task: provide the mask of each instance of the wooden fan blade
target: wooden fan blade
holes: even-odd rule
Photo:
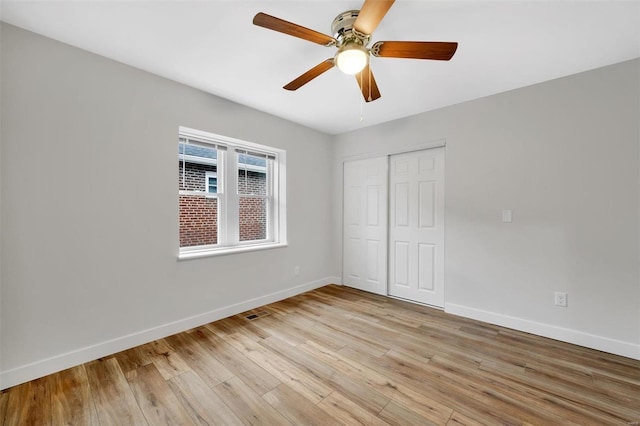
[[[359,73],[355,75],[357,81],[359,85],[364,98],[366,102],[370,102],[375,100],[381,97],[379,90],[374,77],[370,69],[369,65],[366,65],[364,69]]]
[[[272,16],[261,12],[256,14],[253,20],[253,24],[259,26],[286,34],[296,37],[322,45],[329,46],[336,44],[336,40],[332,37],[316,31]]]
[[[385,15],[393,4],[395,0],[365,0],[365,1],[357,17],[353,27],[358,31],[367,35],[371,35],[377,27]]]
[[[406,41],[381,41],[375,43],[371,48],[371,52],[374,56],[379,57],[404,58],[421,59],[442,60],[447,61],[451,59],[455,53],[458,46],[458,42],[428,42]]]
[[[322,62],[289,83],[282,88],[293,91],[296,90],[323,73],[334,67],[334,59],[330,58]]]

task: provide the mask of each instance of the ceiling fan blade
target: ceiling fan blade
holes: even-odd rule
[[[293,91],[296,90],[320,75],[325,72],[334,67],[334,59],[330,58],[322,62],[316,66],[306,72],[283,87],[284,89]]]
[[[378,41],[371,48],[371,52],[374,56],[379,57],[404,58],[421,59],[442,60],[447,61],[451,59],[455,53],[458,46],[458,42],[429,42],[407,41]]]
[[[370,69],[369,65],[366,65],[364,69],[359,73],[355,75],[359,86],[366,102],[370,102],[375,100],[381,97],[379,90],[374,77]]]
[[[365,0],[363,5],[354,24],[354,28],[358,31],[367,35],[371,35],[377,27],[385,15],[393,4],[395,0]]]
[[[322,45],[329,46],[336,44],[336,40],[332,37],[316,31],[272,16],[261,12],[256,14],[253,20],[253,24],[259,26],[286,34],[296,37]]]

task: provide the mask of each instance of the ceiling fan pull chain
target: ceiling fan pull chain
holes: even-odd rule
[[[364,99],[363,97],[359,97],[360,99],[360,122],[362,122],[364,121],[363,108],[364,103]],[[363,72],[361,72],[360,75],[360,85],[362,88],[363,80]]]
[[[368,65],[369,82],[368,80],[369,88],[369,94],[368,101],[370,102],[373,100],[371,94],[372,79],[371,76],[371,67],[369,66]]]

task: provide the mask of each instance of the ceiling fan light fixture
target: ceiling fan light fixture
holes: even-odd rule
[[[368,50],[359,44],[352,43],[345,45],[339,49],[335,57],[336,66],[344,73],[349,75],[353,75],[358,73],[368,64],[369,54]]]

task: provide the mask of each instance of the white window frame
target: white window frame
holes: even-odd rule
[[[178,259],[186,259],[281,247],[287,246],[286,219],[286,151],[281,149],[188,128],[180,126],[179,137],[196,143],[214,147],[225,147],[227,151],[219,150],[217,157],[217,193],[208,193],[208,177],[205,178],[205,196],[218,198],[218,244],[186,247],[179,247]],[[273,160],[267,162],[268,189],[267,196],[259,196],[259,198],[267,198],[267,238],[263,240],[239,241],[239,199],[248,195],[238,193],[238,163],[239,151],[266,156]],[[179,194],[196,195],[191,191],[179,190]]]

